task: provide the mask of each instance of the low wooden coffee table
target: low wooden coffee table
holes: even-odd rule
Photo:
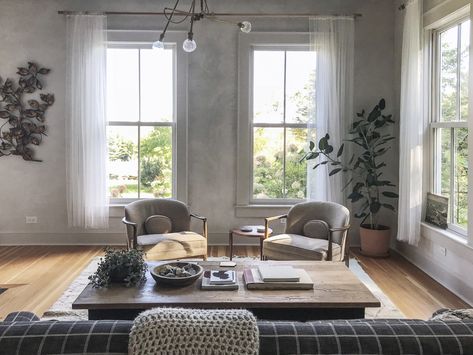
[[[200,291],[200,279],[191,285],[177,288],[156,284],[148,273],[146,282],[139,287],[126,288],[120,285],[114,285],[105,289],[95,289],[89,284],[72,305],[72,309],[88,309],[89,319],[133,319],[141,311],[155,307],[176,307],[209,309],[242,308],[250,310],[260,319],[283,320],[347,319],[364,318],[365,307],[379,307],[380,303],[361,281],[342,262],[293,261],[245,261],[237,263],[236,268],[240,285],[239,291]],[[310,275],[314,283],[314,290],[286,290],[282,291],[264,290],[247,290],[242,280],[242,269],[256,266],[261,263],[279,265],[291,265],[297,268],[304,268]],[[207,270],[219,268],[219,262],[197,262]],[[150,268],[160,263],[150,263]]]

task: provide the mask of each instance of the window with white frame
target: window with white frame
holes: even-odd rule
[[[306,163],[300,161],[304,148],[307,144],[308,122],[310,107],[315,89],[315,81],[316,53],[303,46],[278,45],[266,46],[253,45],[251,51],[251,66],[249,110],[250,114],[251,154],[251,200],[258,202],[281,200],[297,200],[306,198]]]
[[[176,167],[175,160],[176,145],[175,72],[175,47],[160,51],[152,50],[149,45],[124,45],[122,46],[110,46],[107,51],[107,107],[108,127],[107,131],[109,162],[108,170],[110,196],[112,200],[120,200],[155,197],[169,198],[175,196]]]
[[[464,17],[437,29],[432,32],[433,63],[432,68],[433,79],[432,112],[430,125],[433,138],[433,192],[449,198],[449,228],[466,235],[468,216],[468,125],[468,99],[470,28],[470,20]]]

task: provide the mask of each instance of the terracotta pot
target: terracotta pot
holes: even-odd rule
[[[378,225],[378,229],[370,229],[368,224],[364,224],[360,226],[359,233],[360,233],[361,253],[364,255],[374,257],[388,257],[390,244],[391,231],[389,227],[381,225]]]

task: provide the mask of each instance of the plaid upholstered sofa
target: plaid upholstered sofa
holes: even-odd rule
[[[260,354],[276,355],[281,354],[426,354],[473,354],[473,320],[469,319],[448,321],[396,320],[354,320],[318,321],[302,323],[294,322],[272,322],[262,321],[258,322],[260,341]],[[9,314],[0,325],[0,355],[15,354],[22,355],[45,354],[127,354],[128,336],[132,325],[131,321],[41,321],[33,314],[25,311]]]

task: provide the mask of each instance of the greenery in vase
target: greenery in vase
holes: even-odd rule
[[[137,285],[146,279],[147,266],[144,260],[144,252],[135,249],[125,250],[115,250],[108,247],[105,251],[105,257],[101,258],[97,270],[93,275],[89,276],[92,285],[96,288],[108,287],[113,282],[118,282],[125,283],[127,287],[135,286]]]
[[[357,120],[353,123],[349,132],[352,137],[344,141],[353,144],[355,152],[347,162],[343,159],[345,142],[336,151],[330,143],[330,136],[327,134],[319,140],[318,144],[310,142],[310,151],[305,154],[302,160],[320,159],[313,169],[323,165],[330,165],[329,177],[342,172],[349,174],[349,178],[343,190],[351,186],[352,188],[348,198],[352,203],[358,203],[359,209],[355,217],[361,219],[361,226],[368,220],[367,227],[371,229],[381,229],[378,220],[378,213],[383,208],[396,211],[390,200],[398,198],[398,194],[386,190],[396,186],[390,181],[383,178],[383,169],[388,165],[381,159],[391,147],[390,142],[396,138],[392,134],[382,132],[386,127],[394,123],[391,115],[386,115],[382,112],[385,108],[385,100],[381,99],[368,115],[364,110],[357,114]]]

